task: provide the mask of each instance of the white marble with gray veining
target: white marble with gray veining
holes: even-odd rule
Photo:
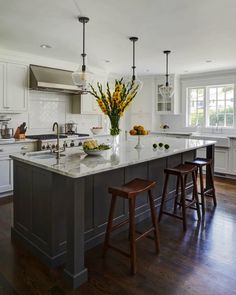
[[[15,154],[11,156],[12,158],[40,168],[70,177],[77,178],[106,171],[152,160],[169,156],[214,144],[214,141],[209,141],[190,139],[181,139],[152,136],[141,136],[141,141],[144,147],[142,149],[138,150],[134,148],[137,142],[137,138],[133,137],[131,140],[121,142],[118,148],[104,151],[102,156],[89,156],[85,154],[81,148],[77,147],[66,150],[66,156],[62,157],[58,160],[47,152],[38,152],[26,154],[25,155]],[[160,142],[169,144],[170,146],[169,150],[159,149],[153,150],[153,143],[160,143]]]

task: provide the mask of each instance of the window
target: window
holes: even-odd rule
[[[209,86],[201,87],[195,87],[187,88],[187,98],[188,102],[187,115],[187,125],[191,127],[199,126],[212,127],[225,127],[230,128],[234,127],[234,84],[228,84],[226,85]]]

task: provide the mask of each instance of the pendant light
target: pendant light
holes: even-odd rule
[[[92,79],[93,73],[87,70],[85,62],[86,55],[85,50],[85,24],[89,22],[89,18],[87,17],[79,17],[78,19],[83,25],[83,53],[81,54],[82,58],[82,66],[79,67],[76,71],[72,73],[72,79],[74,84],[77,85],[80,91],[85,94],[87,93],[89,85],[92,81]]]
[[[129,77],[125,80],[129,80],[127,81],[131,83],[133,82],[136,86],[140,86],[138,88],[138,91],[140,91],[142,87],[143,83],[138,79],[135,72],[136,72],[135,57],[135,42],[139,41],[138,40],[138,37],[130,37],[129,39],[133,44],[133,64],[131,68],[132,69],[131,80],[130,78],[130,74]]]
[[[166,55],[166,72],[165,77],[166,75],[166,81],[165,85],[163,85],[159,88],[160,94],[161,94],[163,98],[167,99],[172,97],[174,93],[174,87],[169,84],[169,80],[168,65],[168,56],[171,52],[170,50],[166,50],[162,52]]]

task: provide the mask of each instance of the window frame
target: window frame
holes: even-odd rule
[[[192,126],[188,123],[190,123],[191,107],[190,98],[190,93],[189,93],[191,89],[203,89],[203,94],[204,100],[203,98],[204,110],[203,108],[204,112],[204,127],[206,124],[206,102],[205,98],[206,94],[206,90],[204,86],[191,86],[193,87],[188,87],[187,90],[187,109],[188,111],[186,115],[187,115],[187,127],[194,127],[196,126]]]
[[[182,92],[184,86],[185,90],[185,100],[186,104],[185,113],[185,127],[190,128],[194,128],[197,126],[191,126],[190,123],[190,109],[191,107],[189,90],[192,89],[204,89],[204,126],[200,126],[207,129],[212,128],[217,128],[217,126],[212,126],[209,125],[208,111],[209,107],[208,105],[209,99],[209,89],[212,88],[216,87],[216,88],[220,87],[229,86],[229,85],[233,87],[234,91],[234,99],[233,101],[234,105],[233,110],[234,108],[233,117],[233,125],[231,126],[218,126],[219,127],[223,129],[229,129],[231,130],[236,128],[236,83],[233,81],[223,81],[220,83],[212,83],[204,81],[203,83],[187,83],[182,85]],[[226,114],[225,111],[224,114]]]

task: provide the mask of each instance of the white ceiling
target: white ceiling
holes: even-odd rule
[[[77,21],[78,14],[88,16],[90,20],[86,27],[88,65],[105,68],[112,72],[126,72],[131,65],[132,57],[132,44],[127,38],[132,35],[140,37],[136,45],[137,51],[137,74],[164,73],[165,58],[162,51],[166,49],[173,50],[170,59],[170,71],[177,73],[196,72],[232,68],[236,67],[236,27],[235,23],[236,1],[230,0],[105,0],[0,0],[0,46],[4,48],[80,63],[80,56],[82,49],[82,24]],[[39,47],[43,42],[52,45],[52,49],[43,49]],[[110,64],[104,61],[110,59]],[[213,60],[207,64],[206,60]]]

